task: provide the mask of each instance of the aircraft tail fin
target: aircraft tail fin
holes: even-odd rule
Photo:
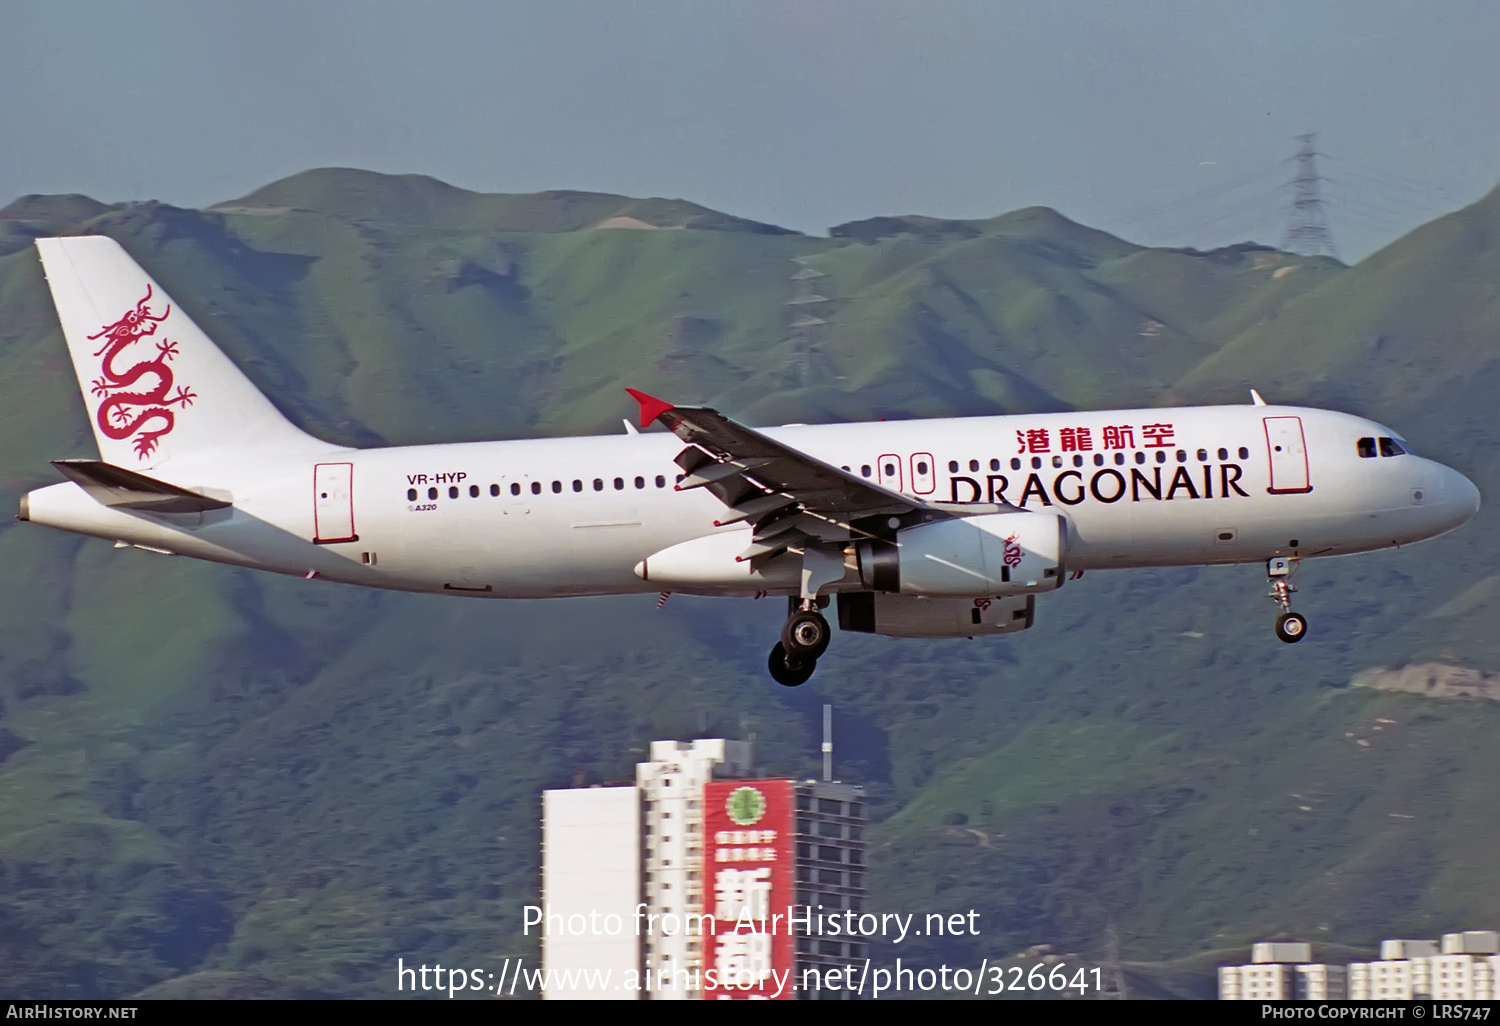
[[[298,449],[319,443],[292,425],[117,242],[105,236],[38,239],[36,243],[104,463],[143,471],[176,458],[222,450],[253,448]]]

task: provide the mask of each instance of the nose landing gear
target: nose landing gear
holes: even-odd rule
[[[831,639],[831,629],[828,622],[818,610],[819,601],[793,598],[789,602],[790,614],[782,630],[781,639],[772,649],[768,661],[769,672],[777,683],[790,687],[800,686],[810,678],[816,667],[816,661],[826,650]]]
[[[1290,595],[1297,590],[1290,582],[1290,578],[1299,563],[1295,558],[1277,557],[1269,560],[1267,564],[1267,574],[1271,588],[1269,596],[1275,600],[1282,611],[1276,622],[1275,633],[1280,640],[1286,643],[1294,643],[1301,640],[1307,633],[1308,627],[1306,619],[1300,614],[1290,610]]]

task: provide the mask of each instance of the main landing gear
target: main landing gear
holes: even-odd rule
[[[1306,619],[1300,614],[1290,610],[1290,595],[1296,591],[1289,579],[1299,563],[1295,558],[1277,557],[1269,560],[1267,564],[1267,575],[1271,586],[1270,597],[1274,599],[1282,611],[1276,622],[1275,633],[1280,640],[1286,643],[1294,643],[1301,640],[1306,634],[1308,627]]]
[[[800,686],[810,678],[816,667],[816,661],[826,650],[831,639],[831,627],[819,610],[817,601],[792,598],[789,603],[790,613],[781,633],[781,639],[771,650],[768,661],[769,672],[777,683],[790,687]]]

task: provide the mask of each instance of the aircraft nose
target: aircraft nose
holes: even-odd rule
[[[1445,468],[1444,492],[1448,503],[1455,513],[1461,516],[1459,523],[1463,523],[1473,518],[1480,509],[1481,499],[1478,489],[1466,476],[1450,468]]]

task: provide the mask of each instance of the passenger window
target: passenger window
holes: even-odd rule
[[[1219,461],[1227,461],[1229,457],[1228,449],[1222,447],[1218,449],[1217,453]]]
[[[1404,454],[1405,451],[1394,439],[1382,436],[1379,440],[1380,453],[1382,457],[1391,457]]]
[[[531,486],[531,490],[533,494],[537,495],[541,494],[542,486],[540,482],[532,482]]]
[[[1187,460],[1187,455],[1186,451],[1180,449],[1176,451],[1176,460],[1180,463],[1185,463]]]
[[[948,468],[950,473],[958,473],[959,469],[959,463],[955,460],[949,461]]]
[[[1250,455],[1249,449],[1243,446],[1238,448],[1238,454],[1240,459],[1245,460],[1249,459]]]
[[[1084,464],[1084,459],[1082,455],[1075,454],[1073,457],[1073,463],[1074,467],[1082,467]]]
[[[624,480],[618,477],[614,479],[614,486],[615,490],[623,490],[625,486]]]
[[[413,488],[408,490],[407,495],[408,501],[415,501],[418,496],[417,490]]]
[[[595,491],[602,491],[604,488],[604,483],[602,479],[594,479],[593,486]]]
[[[501,487],[497,484],[492,484],[490,487],[490,493],[493,498],[501,494]]]
[[[435,486],[428,489],[428,496],[429,500],[436,500],[438,497],[438,490]]]
[[[1063,458],[1059,455],[1052,456],[1052,464],[1054,468],[1061,468],[1063,465]]]
[[[634,481],[635,487],[642,490],[645,486],[645,480],[642,476],[637,476]]]
[[[1363,437],[1358,439],[1357,444],[1357,450],[1359,458],[1366,459],[1376,457],[1376,445],[1374,437]]]
[[[1208,462],[1208,452],[1204,449],[1199,449],[1197,452],[1197,458],[1200,463]]]
[[[999,459],[992,458],[989,462],[989,467],[991,471],[999,471],[1001,464]]]
[[[655,478],[655,484],[657,488],[664,488],[666,484],[665,476],[661,475],[657,475]]]
[[[1017,471],[1021,469],[1022,463],[1019,458],[1012,458],[1010,461],[1010,467],[1013,471]]]
[[[917,471],[919,475],[926,475],[928,472],[928,464],[924,461],[919,461],[917,465]]]
[[[512,483],[510,490],[512,495],[517,497],[521,492],[521,488],[519,483]]]
[[[562,489],[562,482],[555,479],[552,483],[552,491],[555,493],[561,493]]]
[[[1165,450],[1158,450],[1156,453],[1156,462],[1160,464],[1167,462],[1167,455]]]
[[[866,478],[870,477],[872,472],[870,465],[861,465],[861,475]],[[955,465],[950,464],[950,468]]]
[[[1042,466],[1042,459],[1038,456],[1033,456],[1031,462],[1032,469],[1040,469]]]
[[[1126,459],[1124,452],[1116,452],[1114,456],[1114,461],[1117,466],[1124,466]]]
[[[969,461],[969,470],[972,472],[978,472],[980,468],[980,462],[974,458]]]
[[[459,495],[459,490],[457,486],[450,486],[448,493],[450,499],[456,499]]]
[[[580,493],[583,489],[583,482],[577,478],[572,483],[573,490]]]
[[[471,485],[469,489],[470,497],[478,497],[480,493],[479,486],[475,485]]]
[[[1094,466],[1103,466],[1105,462],[1105,458],[1103,453],[1095,453],[1093,458]]]
[[[1146,461],[1146,454],[1141,451],[1136,451],[1134,455],[1136,464],[1144,464]]]

